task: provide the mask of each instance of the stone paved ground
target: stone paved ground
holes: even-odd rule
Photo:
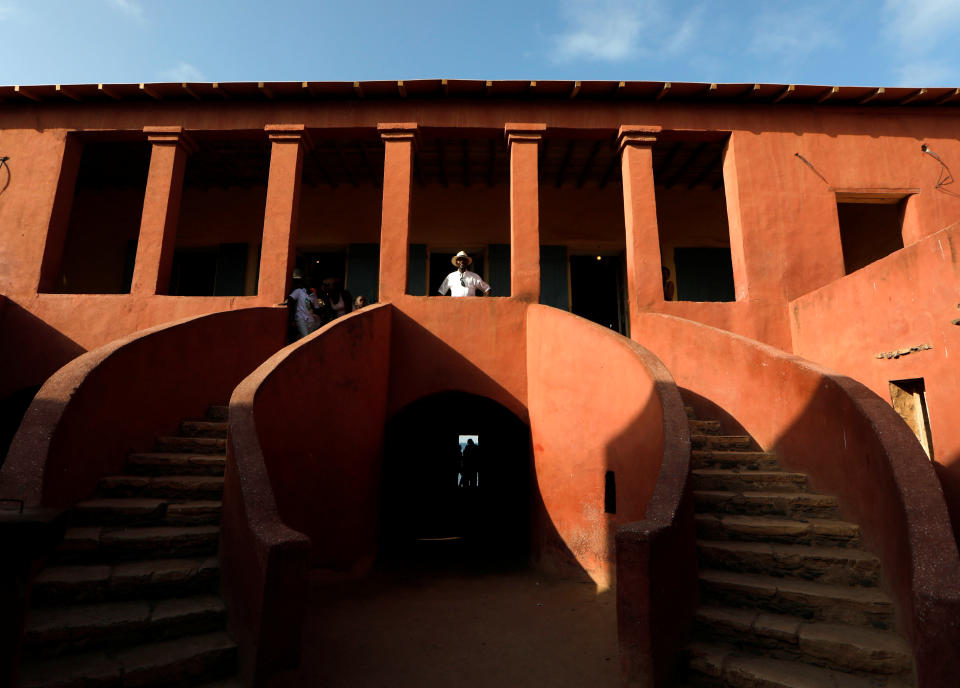
[[[358,688],[504,687],[599,688],[618,686],[615,601],[612,591],[598,595],[594,584],[555,578],[528,569],[479,572],[465,567],[430,568],[408,565],[378,571],[364,580],[346,583],[313,584],[304,638],[303,666],[284,683],[289,685]]]

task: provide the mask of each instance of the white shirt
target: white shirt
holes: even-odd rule
[[[470,271],[465,271],[461,274],[458,270],[449,274],[444,280],[438,290],[441,295],[445,294],[449,291],[452,297],[475,296],[477,288],[485,293],[489,292],[491,288],[478,274]]]
[[[295,318],[304,321],[310,322],[316,319],[313,310],[317,305],[317,297],[303,288],[297,288],[290,294],[290,298],[294,300],[296,304]]]

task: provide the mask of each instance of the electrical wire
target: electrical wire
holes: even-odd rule
[[[828,180],[803,156],[799,152],[795,152],[795,156],[808,166],[819,178],[829,185]]]
[[[2,194],[7,188],[11,182],[12,176],[9,166],[6,164],[9,159],[9,156],[0,156],[0,168],[6,167],[6,181],[0,191]]]
[[[955,181],[949,168],[940,157],[940,156],[930,149],[927,144],[921,144],[921,151],[933,157],[941,166],[941,168],[936,182],[934,188],[939,189],[943,186],[951,184]]]

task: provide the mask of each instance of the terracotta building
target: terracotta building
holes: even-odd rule
[[[4,679],[40,687],[64,676],[99,676],[108,685],[190,685],[231,672],[245,685],[269,685],[299,662],[303,600],[311,574],[362,576],[387,551],[434,526],[433,459],[413,457],[416,442],[432,457],[462,417],[471,417],[491,458],[470,511],[476,542],[545,570],[586,577],[616,596],[623,685],[661,687],[683,676],[691,683],[807,677],[811,684],[948,686],[960,671],[960,326],[960,187],[949,170],[960,170],[960,90],[733,84],[423,80],[410,82],[200,83],[0,87],[0,401],[3,405],[0,493],[8,568],[0,646]],[[289,346],[286,299],[296,267],[315,284],[330,277],[373,302]],[[442,298],[435,292],[461,249],[493,289],[489,298]],[[78,605],[100,606],[124,624],[76,623]],[[104,651],[120,634],[135,644],[126,656]],[[157,599],[132,619],[123,615],[141,598]]]

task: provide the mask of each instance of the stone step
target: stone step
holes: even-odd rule
[[[199,420],[188,420],[182,422],[180,428],[181,435],[187,437],[226,438],[228,429],[229,423],[225,421]]]
[[[806,492],[746,492],[694,490],[695,510],[707,513],[726,513],[746,515],[776,515],[795,518],[839,518],[839,503],[835,497]]]
[[[773,453],[757,451],[714,449],[694,449],[691,453],[691,466],[695,469],[705,469],[709,468],[766,471],[775,471],[778,467],[777,456]]]
[[[127,469],[130,474],[139,475],[223,475],[226,459],[224,455],[187,453],[159,452],[147,452],[143,453],[133,453],[128,456]]]
[[[736,651],[731,647],[720,644],[696,642],[687,647],[689,674],[688,678],[694,685],[711,686],[727,686],[739,688],[907,688],[913,684],[898,677],[876,676],[867,677],[808,665],[800,662],[764,657]]]
[[[170,497],[184,500],[201,499],[220,499],[222,495],[224,477],[209,475],[166,475],[154,476],[134,475],[132,476],[110,476],[101,479],[98,484],[98,495],[102,497],[136,497],[153,498]]]
[[[202,526],[160,526],[124,528],[120,527],[72,527],[67,529],[64,539],[54,556],[54,563],[73,563],[92,564],[148,556],[152,558],[194,557],[201,555],[216,553],[219,540],[219,526],[206,525]]]
[[[755,447],[752,438],[747,435],[723,435],[691,434],[691,448],[696,449],[735,450],[751,450]]]
[[[23,640],[24,655],[35,657],[61,655],[70,652],[83,652],[98,648],[117,648],[193,634],[210,632],[222,629],[226,619],[225,607],[218,595],[110,602],[31,609],[28,615]]]
[[[859,527],[852,523],[830,519],[809,519],[803,521],[774,516],[734,515],[697,513],[695,517],[698,538],[710,540],[733,540],[817,546],[859,547],[861,543]]]
[[[831,547],[817,547],[759,542],[719,541],[700,540],[697,544],[701,569],[726,569],[732,571],[784,577],[788,576],[837,585],[878,586],[880,581],[881,564],[877,557],[859,549]]]
[[[689,427],[691,434],[706,435],[720,435],[722,431],[720,422],[715,420],[702,420],[688,419]]]
[[[783,578],[711,569],[699,571],[700,585],[704,604],[749,608],[832,623],[888,629],[892,626],[894,609],[891,600],[879,588],[841,586],[790,578]]]
[[[894,633],[854,626],[807,621],[801,618],[729,607],[702,606],[697,610],[695,635],[734,645],[740,649],[747,648],[764,656],[797,661],[833,669],[885,675],[906,675],[912,670],[912,651],[907,642]]]
[[[21,669],[20,688],[71,688],[148,686],[190,685],[236,674],[237,647],[226,633],[218,632],[141,645],[118,653],[90,652],[39,661],[25,662]]]
[[[207,408],[206,417],[207,420],[224,422],[229,420],[229,405],[213,405]]]
[[[166,499],[134,497],[121,497],[119,498],[103,498],[84,501],[77,504],[73,511],[71,521],[72,525],[199,525],[219,523],[222,503],[218,500],[207,500],[176,502]]]
[[[745,492],[752,491],[806,492],[808,484],[806,474],[781,471],[739,471],[727,469],[711,469],[693,469],[691,473],[694,490]]]
[[[226,438],[201,437],[167,436],[157,438],[155,445],[157,451],[165,452],[188,453],[225,454],[226,448]]]
[[[39,606],[66,602],[75,603],[114,600],[154,598],[162,596],[189,595],[216,591],[220,570],[216,556],[172,559],[150,559],[113,564],[48,566],[39,572],[31,589],[31,604]]]

